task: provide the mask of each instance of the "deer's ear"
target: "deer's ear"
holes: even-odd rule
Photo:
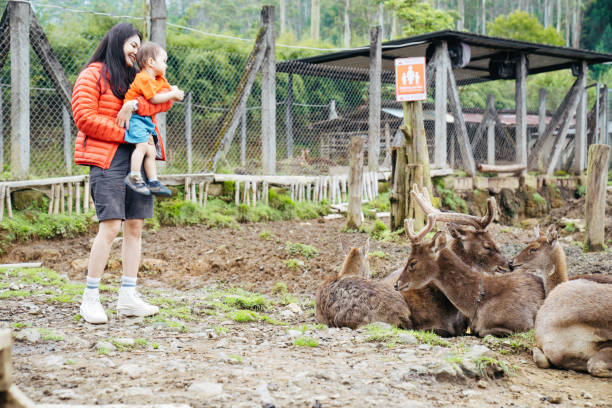
[[[451,222],[452,223],[448,223],[447,227],[449,232],[453,238],[461,240],[465,239],[466,235],[465,231],[456,224]]]
[[[369,248],[370,240],[369,235],[363,247],[363,253],[366,257],[369,252]]]
[[[438,231],[434,236],[432,240],[433,248],[435,254],[436,252],[436,255],[443,249],[447,246],[447,240],[446,235],[443,231]]]
[[[552,245],[556,241],[558,237],[558,233],[554,225],[552,225],[548,228],[547,233],[547,241],[549,245]]]
[[[344,241],[344,240],[341,239],[340,241],[341,243],[341,247],[344,254],[344,255],[348,255],[350,249],[348,247]]]

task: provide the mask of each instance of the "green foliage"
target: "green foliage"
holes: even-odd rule
[[[236,289],[235,293],[223,296],[222,302],[231,307],[241,309],[261,311],[266,311],[269,307],[269,300],[260,294],[248,292],[241,289]]]
[[[365,326],[366,332],[366,341],[373,342],[383,342],[387,343],[387,346],[391,347],[395,346],[398,342],[402,333],[412,335],[422,344],[428,344],[434,346],[451,347],[450,343],[434,333],[429,331],[405,330],[392,326],[389,328],[374,324]]]
[[[247,310],[236,310],[229,312],[228,317],[237,322],[251,322],[260,320],[259,314],[253,311]]]
[[[497,351],[503,354],[514,353],[512,354],[525,353],[530,353],[533,347],[534,341],[534,332],[533,329],[527,332],[516,333],[506,338],[500,338],[488,335],[483,338],[483,342],[493,350]]]
[[[384,3],[395,10],[397,16],[407,22],[402,29],[405,36],[412,36],[430,32],[450,29],[454,29],[454,19],[459,16],[454,12],[450,12],[434,8],[427,1],[409,0],[388,0]]]
[[[551,26],[546,28],[532,15],[523,11],[517,10],[507,15],[500,15],[494,21],[487,24],[487,34],[491,36],[526,41],[536,43],[560,46],[566,45],[564,39],[559,32]]]
[[[301,261],[301,260],[293,258],[290,259],[286,260],[285,259],[284,264],[290,269],[297,269],[301,266],[304,266],[304,262]]]
[[[460,212],[467,213],[467,203],[457,194],[452,190],[446,188],[443,179],[434,179],[434,183],[438,193],[442,200],[442,204],[450,210],[454,212]]]
[[[582,27],[581,46],[586,49],[607,53],[612,53],[612,0],[598,0],[589,2],[584,13],[584,17]],[[611,72],[609,65],[597,64],[588,68],[593,71],[595,77],[601,81],[607,73]],[[608,84],[612,84],[611,82],[605,80]]]
[[[546,202],[546,199],[536,192],[537,193],[533,193],[532,196],[533,201],[537,204],[542,204]]]
[[[578,185],[576,189],[575,194],[576,198],[579,198],[585,195],[586,193],[586,186],[584,185]]]
[[[375,257],[380,259],[384,259],[387,255],[385,252],[377,250],[378,251],[372,251],[368,253],[368,256],[371,257]]]
[[[46,213],[34,211],[26,211],[22,212],[15,212],[12,219],[5,217],[0,224],[0,254],[14,242],[23,242],[34,239],[72,238],[85,232],[95,223],[92,221],[93,211],[86,214],[69,214],[49,215]]]
[[[300,336],[295,339],[293,343],[294,345],[299,346],[314,347],[318,347],[319,343],[320,342],[316,339],[311,337],[305,336]]]
[[[306,244],[298,243],[294,243],[287,241],[285,245],[285,250],[289,255],[294,256],[302,256],[307,259],[313,258],[318,256],[319,252],[317,248]]]
[[[259,236],[261,239],[266,240],[270,240],[271,238],[271,233],[268,231],[262,231]]]

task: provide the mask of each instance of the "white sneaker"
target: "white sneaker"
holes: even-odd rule
[[[140,294],[135,289],[135,287],[121,287],[119,290],[119,295],[117,305],[117,314],[127,316],[149,316],[159,313],[159,307],[147,303],[141,299]]]
[[[83,293],[82,302],[80,308],[80,313],[84,320],[89,323],[96,324],[102,324],[108,322],[108,318],[105,311],[100,302],[99,293],[98,289],[89,289],[85,288]]]

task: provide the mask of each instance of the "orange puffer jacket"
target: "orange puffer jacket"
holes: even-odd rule
[[[123,101],[114,95],[107,82],[99,80],[102,63],[91,64],[79,74],[73,89],[72,100],[72,107],[74,120],[79,131],[77,136],[74,157],[75,163],[81,165],[94,165],[105,169],[109,168],[119,144],[124,142],[124,129],[117,126],[115,121],[118,113],[123,105]],[[138,97],[138,114],[142,116],[151,116],[155,125],[157,133],[160,135],[154,114],[169,110],[172,105],[171,101],[161,104],[152,104],[142,97]],[[165,160],[165,154],[162,140],[159,138],[159,150],[161,160]]]

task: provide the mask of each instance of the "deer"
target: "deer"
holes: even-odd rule
[[[546,297],[556,286],[569,280],[584,279],[601,283],[612,283],[612,277],[604,275],[584,274],[573,277],[568,279],[566,256],[564,251],[558,240],[558,233],[554,225],[548,227],[545,235],[541,235],[539,227],[534,227],[535,239],[528,243],[526,247],[509,262],[509,268],[512,270],[535,270],[542,275],[545,294]]]
[[[543,287],[533,275],[521,272],[491,275],[484,273],[465,264],[447,245],[446,235],[441,232],[436,233],[430,242],[423,243],[424,236],[434,227],[436,220],[436,214],[428,214],[427,224],[417,235],[413,229],[414,220],[405,220],[405,227],[412,243],[411,252],[406,265],[395,285],[396,291],[419,289],[433,283],[461,313],[469,319],[472,331],[478,336],[483,337],[487,335],[507,336],[517,332],[528,331],[533,327],[536,314],[544,299]]]
[[[548,368],[552,366],[579,371],[585,371],[594,376],[603,377],[612,377],[612,285],[581,279],[577,279],[567,282],[561,283],[550,292],[537,314],[534,330],[534,339],[533,358],[538,368]]]
[[[484,272],[503,271],[507,269],[508,262],[485,229],[495,218],[496,201],[492,196],[487,202],[487,212],[482,218],[454,212],[441,212],[433,207],[430,197],[426,188],[420,193],[416,184],[413,188],[415,200],[426,215],[435,214],[437,218],[449,223],[448,228],[452,238],[449,245],[452,251],[460,257],[464,263]],[[447,337],[462,335],[468,327],[468,320],[447,298],[432,282],[431,283],[420,289],[403,290],[401,292],[412,313],[412,321],[416,329],[431,330],[440,336]],[[399,269],[386,277],[383,281],[393,286],[403,269]],[[460,227],[460,225],[476,227],[474,231]]]
[[[389,285],[382,282],[369,279],[369,266],[367,258],[369,243],[369,238],[363,248],[348,248],[342,241],[342,247],[346,256],[340,272],[337,276],[330,277],[321,284],[317,291],[316,298],[316,320],[332,327],[347,327],[355,329],[363,325],[375,322],[385,322],[404,329],[413,329],[410,311],[402,296]]]

